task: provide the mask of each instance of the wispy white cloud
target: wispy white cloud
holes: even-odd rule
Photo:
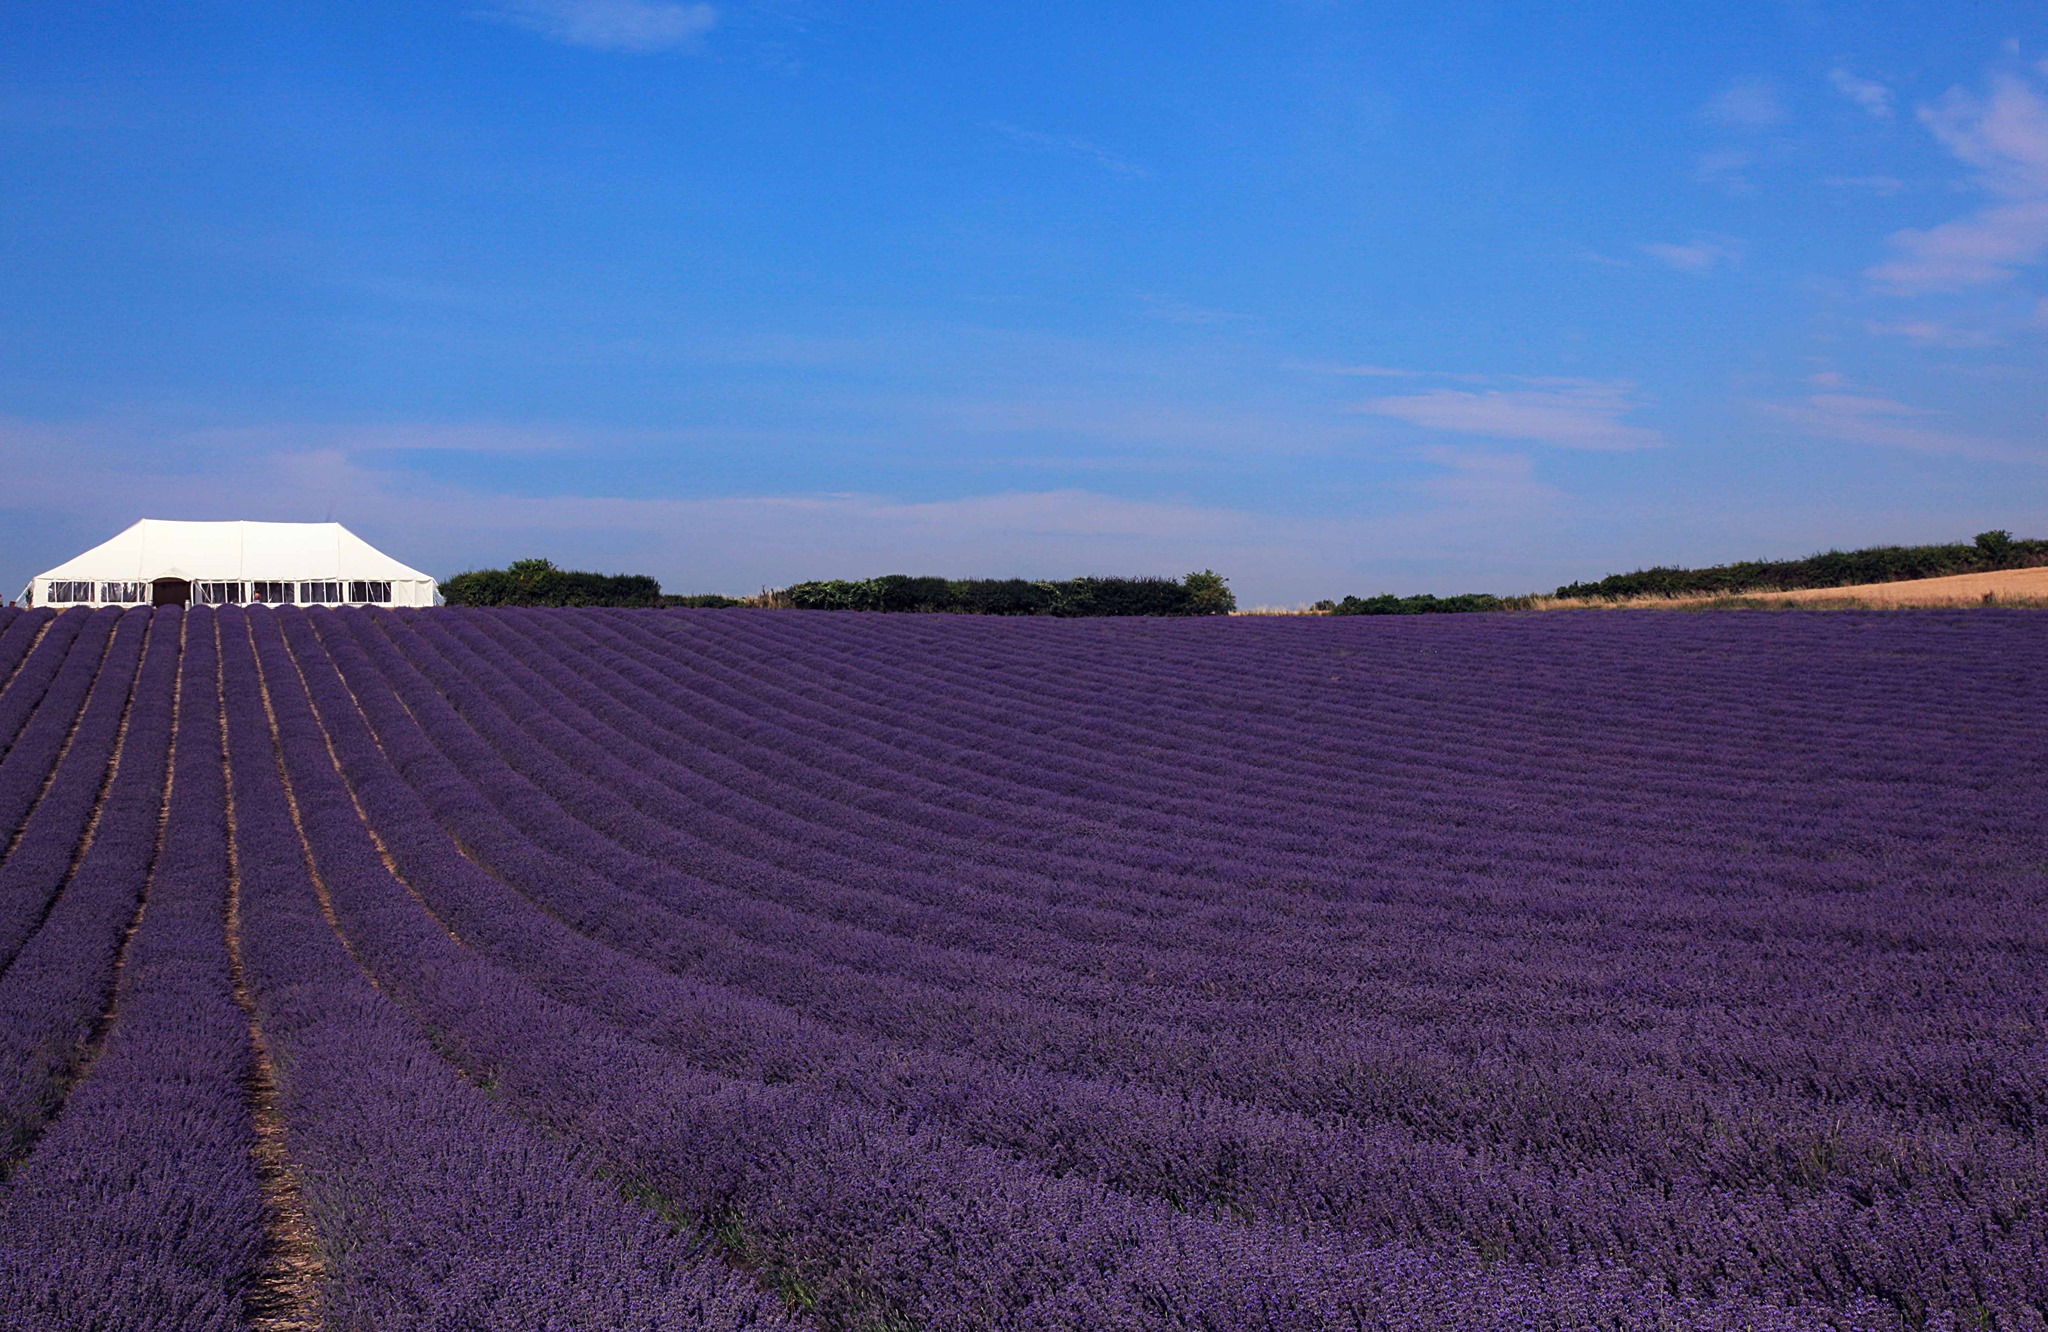
[[[1893,115],[1895,98],[1891,89],[1884,84],[1858,76],[1844,67],[1837,66],[1829,71],[1829,80],[1836,90],[1874,118],[1887,119]]]
[[[595,49],[641,53],[691,48],[717,23],[717,10],[708,3],[675,3],[670,0],[501,0],[483,13],[529,29],[559,43]]]
[[[1987,330],[1963,328],[1935,319],[1909,319],[1893,321],[1869,321],[1865,326],[1867,331],[1877,335],[1899,337],[1921,346],[1958,349],[1999,345],[2003,340]]]
[[[1873,394],[1845,391],[1816,392],[1796,402],[1763,404],[1763,410],[1815,436],[1850,443],[1944,456],[2048,465],[2048,449],[1947,428],[1939,413]]]
[[[1490,377],[1478,374],[1441,372],[1422,369],[1369,364],[1319,363],[1297,363],[1290,367],[1318,373],[1349,377],[1410,379],[1421,378],[1455,382],[1486,383]]]
[[[1771,128],[1784,122],[1788,116],[1782,100],[1772,84],[1756,79],[1741,79],[1727,86],[1702,108],[1701,115],[1711,123],[1733,129],[1753,131]]]
[[[1737,197],[1754,194],[1757,187],[1748,172],[1758,163],[1760,153],[1773,149],[1771,131],[1788,120],[1787,108],[1774,85],[1758,79],[1740,79],[1726,87],[1699,109],[1698,119],[1723,131],[1720,143],[1698,154],[1694,160],[1694,180]]]
[[[0,421],[0,448],[14,503],[119,528],[144,513],[185,518],[337,519],[376,533],[404,534],[394,547],[423,566],[445,571],[529,552],[578,548],[604,560],[653,559],[668,572],[716,566],[724,583],[700,571],[683,576],[689,585],[795,579],[848,568],[876,572],[898,565],[993,572],[1012,560],[1032,571],[1128,568],[1164,572],[1198,557],[1205,545],[1243,540],[1253,520],[1227,507],[1123,497],[1074,488],[1001,492],[921,501],[869,493],[798,493],[705,497],[506,494],[384,469],[351,445],[303,447],[297,428],[235,430],[230,446],[207,434],[179,439],[181,459],[206,458],[196,470],[136,465],[134,436],[126,427],[50,427]],[[137,483],[110,494],[66,485],[61,458],[128,459],[123,472]],[[221,486],[222,472],[232,472],[243,484]]]
[[[1346,376],[1374,378],[1414,378],[1426,376],[1428,372],[1415,369],[1367,364],[1316,364],[1305,368],[1324,373]]]
[[[1701,153],[1695,158],[1694,171],[1695,180],[1704,185],[1714,186],[1734,195],[1747,195],[1755,192],[1755,186],[1746,173],[1754,163],[1754,154],[1745,149],[1724,148]]]
[[[1178,574],[1203,566],[1224,569],[1247,604],[1294,602],[1380,585],[1408,590],[1515,589],[1566,497],[1535,479],[1528,460],[1478,451],[1426,450],[1439,473],[1396,486],[1407,502],[1369,515],[1274,512],[1155,495],[1134,497],[1080,487],[1017,488],[932,498],[875,493],[760,493],[725,496],[514,494],[385,467],[347,441],[307,448],[297,425],[256,426],[196,435],[130,423],[31,423],[0,419],[0,473],[10,480],[5,506],[35,514],[33,522],[0,525],[0,562],[21,579],[141,516],[341,521],[400,558],[441,575],[540,554],[580,567],[625,568],[654,573],[670,590],[743,592],[819,576],[861,576],[893,571],[1036,577],[1098,572]],[[81,465],[125,477],[119,490],[75,484]]]
[[[397,452],[477,452],[523,454],[572,450],[585,446],[586,439],[572,431],[495,423],[404,423],[360,425],[310,425],[305,428],[304,443],[308,446],[338,447],[343,441],[354,451],[387,450]]]
[[[2014,75],[1994,77],[1989,97],[1980,98],[1957,88],[1921,112],[1921,119],[1940,140],[1961,159],[1979,169],[1981,184],[1995,193],[2017,198],[2030,198],[2048,194],[2048,103],[2039,87]]]
[[[1908,295],[2006,282],[2048,255],[2048,98],[2037,85],[2012,74],[1995,77],[1987,97],[1956,90],[1920,112],[1920,119],[1957,158],[1975,170],[1974,184],[1999,200],[1965,216],[1930,228],[1902,230],[1888,239],[1895,256],[1866,273],[1882,290]]]
[[[991,122],[988,128],[1019,146],[1034,151],[1066,156],[1086,161],[1113,173],[1146,179],[1152,174],[1148,169],[1092,141],[1074,136],[1044,133],[1001,122]]]
[[[1100,572],[1178,574],[1208,566],[1226,572],[1244,604],[1295,604],[1350,592],[1522,591],[1661,558],[1725,558],[1729,547],[1800,549],[1816,529],[1894,541],[1902,530],[1973,531],[1982,497],[1965,489],[1943,509],[1919,502],[1911,511],[1858,508],[1853,486],[1777,504],[1724,477],[1731,503],[1715,504],[1712,477],[1695,488],[1662,485],[1629,504],[1595,504],[1544,477],[1544,454],[1452,431],[1412,451],[1424,474],[1383,481],[1370,505],[1312,505],[1182,497],[1157,484],[1134,494],[1066,480],[934,495],[891,493],[880,484],[861,493],[615,494],[532,493],[528,476],[461,482],[401,466],[341,435],[309,448],[303,424],[277,421],[199,432],[157,420],[34,422],[0,418],[0,574],[9,593],[31,574],[118,531],[139,516],[341,521],[395,556],[440,575],[539,554],[572,566],[652,573],[672,591],[748,592],[805,578],[903,572],[1037,576]],[[1999,524],[2021,530],[2048,510],[2007,485]],[[1580,381],[1502,380],[1503,390],[1584,396]],[[1939,435],[1945,422],[1927,413],[1873,421]],[[1822,423],[1869,429],[1874,413],[1835,410]],[[388,434],[430,436],[462,426],[397,424]],[[78,485],[79,474],[122,476],[121,487]],[[607,440],[593,432],[584,446],[601,452]]]
[[[1356,404],[1356,411],[1403,421],[1432,430],[1504,440],[1518,440],[1564,448],[1603,451],[1623,451],[1657,447],[1664,441],[1657,430],[1628,423],[1625,418],[1646,404],[1631,384],[1621,381],[1565,380],[1524,380],[1528,387],[1483,390],[1437,389],[1418,394],[1383,397]]]
[[[1697,237],[1687,243],[1646,243],[1638,247],[1642,252],[1673,268],[1690,273],[1703,273],[1738,264],[1743,257],[1744,247],[1740,241],[1724,237]]]
[[[1885,175],[1864,175],[1860,176],[1831,176],[1822,178],[1821,183],[1830,188],[1857,190],[1883,196],[1895,195],[1906,189],[1906,182],[1896,177]]]
[[[1124,468],[1165,458],[1175,467],[1186,467],[1197,455],[1271,458],[1341,448],[1358,432],[1318,418],[1214,404],[1203,405],[1136,394],[1106,397],[1041,391],[1017,396],[986,394],[934,399],[917,409],[942,435],[1016,444],[1032,440],[1084,448],[1088,461],[1062,456],[1059,465]]]
[[[1161,322],[1185,326],[1213,326],[1243,322],[1251,317],[1246,314],[1202,306],[1171,295],[1146,293],[1139,296],[1140,303],[1148,317]]]
[[[1903,230],[1889,239],[1898,256],[1869,270],[1868,275],[1887,291],[1907,295],[1943,291],[2007,281],[2048,254],[2048,199],[1987,208],[1969,216],[1923,230]]]
[[[1423,450],[1423,457],[1447,470],[1414,484],[1419,493],[1467,505],[1479,505],[1490,509],[1527,511],[1557,504],[1566,498],[1564,491],[1537,478],[1535,460],[1529,455],[1486,450],[1455,449],[1438,446]]]

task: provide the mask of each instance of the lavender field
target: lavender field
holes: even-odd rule
[[[47,1329],[1568,1329],[2036,1329],[2048,1319],[2048,616],[2022,611],[1066,620],[783,612],[225,610],[0,612],[0,1327]]]

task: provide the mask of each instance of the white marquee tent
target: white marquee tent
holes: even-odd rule
[[[336,523],[197,522],[144,519],[104,543],[32,579],[22,598],[33,605],[265,604],[432,606],[439,601],[436,580],[387,556]]]

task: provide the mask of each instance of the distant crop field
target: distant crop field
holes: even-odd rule
[[[1518,1329],[2048,1328],[2048,617],[2022,611],[1676,616],[1594,614],[1063,620],[746,611],[223,609],[0,614],[0,1326],[61,1329]]]
[[[1670,597],[1645,597],[1615,601],[1539,597],[1534,604],[1541,609],[1571,609],[1625,607],[1693,607],[1733,601],[1757,605],[1799,605],[1845,609],[1961,608],[1988,605],[2036,608],[2048,607],[2048,566],[1896,581],[1782,591],[1757,591],[1726,595],[1701,594]]]
[[[1833,589],[1812,589],[1772,594],[1774,599],[1798,602],[1824,601],[1833,596],[1860,601],[1879,607],[1929,607],[1962,606],[1992,602],[2048,604],[2048,567],[1957,575],[1879,584],[1866,584]]]

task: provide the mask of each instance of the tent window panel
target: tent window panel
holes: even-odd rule
[[[256,580],[251,583],[250,604],[290,604],[295,601],[296,586],[294,582],[270,580]]]
[[[106,582],[101,585],[100,601],[111,603],[139,603],[149,599],[149,585],[141,582]]]
[[[299,600],[301,604],[336,604],[342,601],[342,584],[337,581],[307,581],[299,584]]]
[[[200,604],[211,605],[224,605],[237,603],[243,600],[243,584],[238,581],[204,581],[193,583],[193,599]]]
[[[349,593],[348,600],[353,603],[388,604],[392,601],[392,583],[388,581],[375,581],[353,580],[349,584]]]
[[[94,601],[94,585],[92,581],[72,580],[52,580],[48,586],[48,600],[52,604],[78,603]]]

